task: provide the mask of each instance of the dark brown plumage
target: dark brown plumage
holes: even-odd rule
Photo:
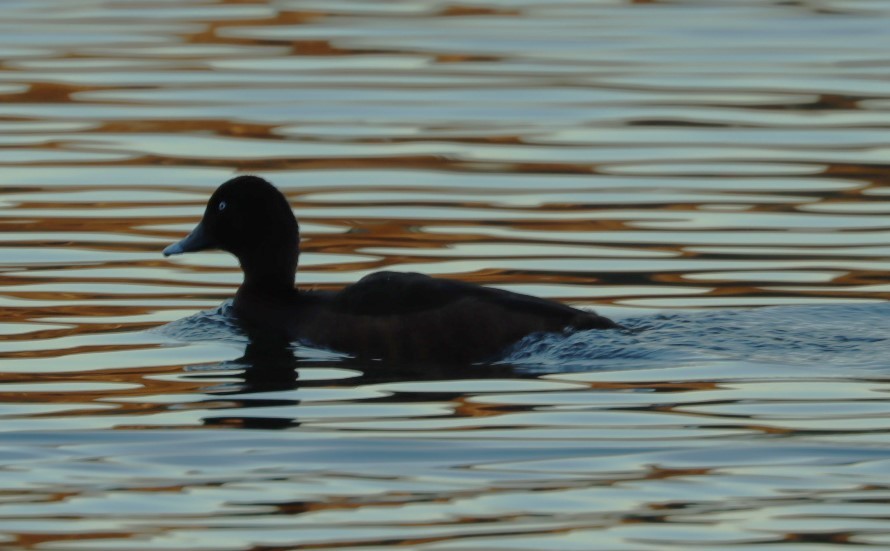
[[[360,358],[404,362],[465,363],[495,359],[505,348],[532,333],[621,327],[609,319],[553,301],[459,281],[431,277],[417,273],[377,272],[337,292],[300,290],[293,287],[299,252],[299,227],[284,196],[264,179],[253,176],[238,176],[220,186],[210,198],[202,220],[189,236],[164,250],[166,256],[218,247],[237,256],[246,276],[233,301],[236,316],[250,335],[280,336],[347,353]]]

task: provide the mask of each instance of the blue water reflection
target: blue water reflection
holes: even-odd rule
[[[825,549],[888,544],[888,307],[890,89],[886,77],[890,4],[875,0],[701,2],[596,0],[554,4],[522,0],[434,1],[131,1],[6,0],[0,25],[0,371],[0,548],[32,550],[483,549],[502,550]],[[300,286],[332,289],[379,269],[417,270],[562,300],[619,318],[628,331],[531,336],[492,364],[464,366],[385,365],[298,343],[268,342],[242,334],[226,306],[242,276],[233,258],[220,252],[166,260],[159,251],[193,227],[214,188],[235,173],[260,173],[282,187],[299,217],[303,233]]]

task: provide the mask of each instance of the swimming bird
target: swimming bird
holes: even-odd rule
[[[391,362],[467,363],[494,360],[510,345],[531,334],[593,329],[613,329],[621,326],[600,315],[541,298],[455,280],[436,278],[421,274],[384,271],[370,274],[338,291],[299,289],[294,286],[299,254],[299,225],[285,196],[269,182],[257,176],[243,175],[224,182],[210,197],[201,221],[188,236],[164,249],[164,256],[219,248],[236,256],[245,276],[233,302],[234,314],[249,335],[277,336],[341,352],[363,359],[378,359]]]

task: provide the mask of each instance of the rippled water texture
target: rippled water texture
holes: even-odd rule
[[[827,550],[849,545],[890,547],[890,304],[890,3],[883,0],[567,0],[386,0],[4,0],[0,7],[0,549],[278,551],[295,549],[552,550]],[[618,317],[630,330],[530,337],[493,365],[438,368],[360,363],[330,351],[249,344],[226,313],[241,275],[233,258],[218,252],[164,259],[160,251],[194,226],[212,189],[235,173],[260,173],[284,189],[303,225],[300,285],[331,289],[382,268],[438,274],[558,299]]]

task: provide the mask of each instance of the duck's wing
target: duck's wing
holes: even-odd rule
[[[380,317],[393,316],[433,315],[462,310],[483,314],[485,310],[495,311],[500,315],[515,315],[525,318],[537,319],[542,330],[558,330],[566,327],[606,329],[620,327],[610,320],[591,312],[579,310],[557,302],[512,292],[454,280],[435,278],[421,274],[383,271],[369,275],[336,294],[333,306],[341,312],[354,315]]]
[[[620,327],[609,319],[552,301],[459,281],[440,279],[414,273],[380,272],[368,276],[337,293],[320,292],[305,294],[302,305],[310,314],[303,316],[296,336],[310,343],[350,353],[362,358],[382,358],[396,362],[415,361],[467,363],[495,358],[508,346],[533,333],[561,331],[566,328],[585,329],[603,329]]]

